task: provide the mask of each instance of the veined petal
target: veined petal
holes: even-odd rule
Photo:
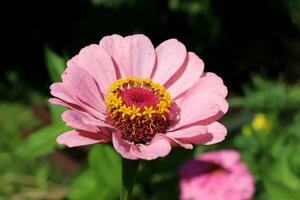
[[[207,143],[205,144],[207,145],[214,144],[220,142],[224,140],[227,134],[227,130],[225,126],[218,122],[213,122],[213,123],[207,126],[208,130],[208,134],[209,133],[213,135],[213,139]]]
[[[63,120],[67,125],[76,129],[78,129],[91,132],[95,132],[99,131],[99,127],[107,127],[112,128],[111,126],[102,121],[96,119],[90,115],[89,115],[86,113],[73,110],[67,110],[62,114],[62,118]]]
[[[181,67],[184,62],[187,55],[186,49],[184,45],[182,43],[175,39],[170,39],[166,41],[165,41],[158,46],[155,51],[156,51],[157,59],[157,64],[154,69],[153,74],[153,81],[162,84],[160,85],[164,85],[176,72]]]
[[[122,36],[115,34],[114,34],[110,36],[106,36],[101,39],[99,45],[106,50],[109,54],[111,56],[116,68],[117,76],[119,78],[123,78],[129,75],[130,73],[130,66],[128,66],[128,62],[126,59],[126,54],[123,53],[127,51],[128,51],[128,46],[125,45],[127,44],[123,44],[123,42],[124,38]]]
[[[175,74],[165,85],[166,86],[169,93],[171,94],[172,98],[175,98],[183,93],[192,87],[192,85],[196,83],[198,81],[202,74],[204,69],[204,64],[202,60],[195,54],[193,52],[189,52],[186,58],[185,62],[182,66]]]
[[[166,135],[173,138],[184,138],[197,136],[197,135],[206,133],[208,129],[206,126],[198,125],[195,126],[185,127],[175,130],[167,132],[167,134]]]
[[[130,64],[131,70],[130,75],[137,77],[150,77],[154,66],[156,57],[154,48],[149,38],[144,35],[140,34],[135,34],[137,35],[128,36],[124,38],[124,42],[128,44],[129,48],[128,57],[129,62],[130,60]]]
[[[82,105],[82,107],[78,106],[80,105],[73,104],[57,98],[51,98],[49,99],[49,103],[51,103],[57,105],[65,106],[73,110],[81,112],[85,112],[91,114],[91,115],[96,117],[99,120],[104,121],[106,117],[104,114],[93,109],[88,107],[89,106]]]
[[[156,134],[151,143],[146,145],[142,144],[138,144],[134,145],[131,146],[130,152],[138,158],[142,159],[149,160],[155,159],[159,157],[163,157],[170,153],[171,149],[171,145],[167,138],[162,134]]]
[[[199,91],[200,90],[204,90],[211,91],[221,94],[224,97],[226,97],[228,93],[227,87],[224,84],[222,79],[214,73],[208,72],[205,73],[204,72],[200,79],[198,83],[197,82]]]
[[[178,138],[178,140],[186,143],[195,144],[202,144],[207,145],[214,144],[220,142],[224,140],[226,135],[227,135],[227,131],[225,127],[221,124],[218,122],[213,122],[213,123],[208,125],[207,128],[207,132],[203,133],[199,132],[197,136],[197,134],[185,137]],[[192,128],[193,126],[189,127]]]
[[[207,119],[209,119],[213,121],[217,121],[212,117],[216,116],[220,117],[220,113],[224,114],[225,113],[227,112],[228,108],[228,104],[226,100],[219,94],[217,93],[207,92],[203,92],[199,91],[199,93],[195,93],[194,96],[190,96],[186,98],[181,101],[179,106],[180,108],[180,118],[179,122],[174,125],[173,129],[176,129],[190,124],[195,123],[198,121],[204,121]]]
[[[205,121],[207,124],[217,120],[224,114],[228,111],[228,103],[224,97],[224,93],[220,92],[213,86],[209,87],[204,87],[205,85],[209,86],[213,82],[208,83],[208,79],[204,79],[200,78],[198,82],[189,90],[187,92],[181,99],[177,101],[178,106],[180,110],[180,118],[178,122],[174,125],[173,130],[189,124],[195,123],[199,121]],[[216,82],[216,86],[218,83],[220,86],[220,83]]]
[[[121,137],[121,133],[118,131],[114,131],[112,134],[112,142],[115,149],[118,153],[122,155],[122,157],[133,160],[138,159],[135,155],[132,154],[130,150],[132,145],[125,142]]]
[[[124,38],[118,35],[113,35],[104,37],[100,42],[100,46],[107,50],[120,70],[124,72],[123,77],[127,76],[146,77],[150,77],[152,71],[154,66],[155,60],[155,51],[153,46],[150,40],[144,35],[140,34],[132,35]]]
[[[50,93],[54,96],[65,101],[73,104],[77,104],[77,102],[75,101],[73,96],[71,95],[72,91],[68,90],[63,83],[53,83],[50,87]]]
[[[75,65],[82,68],[88,72],[95,80],[98,84],[101,89],[102,93],[106,94],[106,91],[113,81],[114,82],[116,79],[116,75],[115,68],[110,56],[103,48],[98,45],[94,44],[93,44],[84,48],[80,51],[79,55],[75,56],[70,60],[69,60],[67,64],[68,66],[73,65]]]
[[[67,132],[66,132],[61,135],[57,137],[57,142],[60,144],[64,144],[69,147],[73,147],[87,145],[97,143],[106,143],[111,141],[105,136],[101,135],[101,133],[94,133],[78,130],[72,130]]]
[[[103,97],[101,96],[101,92],[98,87],[95,80],[82,68],[74,65],[69,65],[68,67],[62,76],[63,82],[64,85],[69,89],[72,94],[74,98],[76,98],[77,102],[79,101],[99,111],[104,112],[106,107],[104,103]]]

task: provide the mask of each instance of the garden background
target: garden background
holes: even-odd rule
[[[59,81],[67,59],[77,54],[82,47],[92,43],[98,43],[103,36],[115,33],[126,35],[137,33],[143,33],[151,39],[155,46],[166,39],[175,38],[184,43],[188,50],[196,52],[205,62],[205,71],[213,71],[222,77],[229,90],[230,111],[222,120],[228,130],[228,136],[224,142],[210,146],[199,146],[190,151],[175,148],[168,157],[149,162],[143,162],[138,175],[134,193],[135,199],[147,200],[178,199],[178,169],[186,161],[203,152],[219,149],[236,149],[241,152],[243,161],[247,163],[256,180],[256,192],[253,200],[300,200],[300,70],[300,0],[247,0],[243,1],[223,0],[154,0],[150,1],[132,0],[45,0],[43,1],[9,1],[1,2],[1,14],[0,98],[0,199],[24,200],[56,199],[77,200],[89,199],[102,200],[112,200],[117,199],[120,186],[120,156],[107,145],[94,145],[87,147],[68,149],[56,144],[55,139],[59,134],[69,129],[59,118],[63,108],[48,104],[50,82]]]

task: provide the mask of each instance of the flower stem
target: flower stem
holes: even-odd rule
[[[124,158],[122,158],[122,186],[120,196],[120,200],[133,200],[131,199],[132,193],[132,191],[135,179],[137,170],[138,170],[139,162],[138,160],[128,160]]]

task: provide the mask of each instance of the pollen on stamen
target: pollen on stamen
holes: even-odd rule
[[[164,133],[168,125],[169,110],[172,103],[170,96],[166,89],[158,84],[153,82],[149,79],[143,78],[139,79],[132,77],[124,79],[120,79],[113,83],[109,89],[109,93],[106,97],[107,111],[107,121],[113,126],[121,131],[123,139],[131,143],[140,144],[146,144],[150,142],[156,133]]]

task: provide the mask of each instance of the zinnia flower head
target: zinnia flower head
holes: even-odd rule
[[[66,106],[70,108],[61,115],[66,124],[76,129],[62,134],[57,138],[57,142],[71,147],[96,143],[112,143],[117,152],[127,159],[144,159],[149,160],[164,156],[170,152],[172,147],[179,146],[189,149],[193,148],[192,144],[212,144],[222,141],[226,134],[226,128],[217,122],[228,109],[228,104],[225,98],[227,94],[227,89],[224,85],[222,79],[213,73],[203,73],[204,64],[198,56],[191,52],[187,52],[185,46],[176,39],[170,39],[162,43],[155,49],[150,40],[144,35],[139,34],[125,37],[118,35],[113,35],[102,38],[99,44],[93,44],[84,48],[75,56],[67,62],[67,67],[62,76],[62,82],[51,84],[51,94],[55,97],[48,100],[54,104]]]
[[[252,198],[255,190],[255,183],[251,174],[244,163],[240,161],[240,155],[238,151],[232,150],[222,150],[220,151],[205,153],[199,156],[183,165],[180,171],[180,200],[200,200],[204,199],[215,200],[248,200]]]

